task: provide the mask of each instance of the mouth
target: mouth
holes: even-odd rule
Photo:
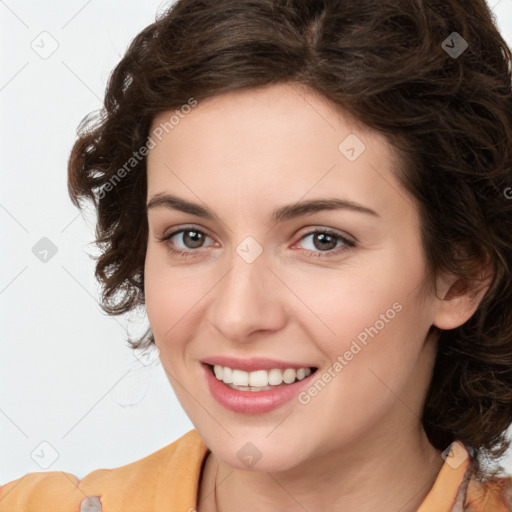
[[[236,391],[249,392],[261,392],[270,391],[279,388],[290,386],[306,379],[315,373],[319,368],[306,366],[297,368],[278,368],[262,369],[251,371],[247,371],[227,366],[215,365],[203,363],[215,378],[226,386]]]
[[[313,377],[320,367],[297,361],[288,361],[281,359],[263,357],[241,358],[218,354],[204,359],[200,362],[208,389],[212,398],[225,408],[234,412],[249,415],[253,415],[265,413],[275,410],[290,402],[295,398],[299,399],[300,394],[306,387],[311,385]]]
[[[271,412],[299,398],[300,394],[312,381],[313,375],[317,373],[318,368],[297,365],[296,369],[290,368],[283,368],[257,369],[250,372],[238,369],[201,362],[207,386],[212,397],[224,408],[233,412],[246,415],[257,415]]]

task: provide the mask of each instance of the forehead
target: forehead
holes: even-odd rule
[[[208,132],[208,126],[222,126],[227,132],[234,124],[238,130],[243,125],[255,133],[259,127],[271,127],[273,132],[282,131],[298,131],[302,128],[313,130],[318,127],[322,130],[338,131],[340,122],[347,128],[366,137],[380,138],[382,143],[386,144],[385,138],[361,123],[340,106],[335,104],[326,97],[302,84],[294,83],[280,83],[261,87],[231,91],[208,98],[190,108],[186,105],[186,114],[179,114],[179,106],[173,111],[162,112],[153,119],[151,131],[159,129],[164,136],[170,132],[184,132],[182,125],[186,124],[186,130],[193,130],[199,135],[201,131]],[[169,126],[169,119],[173,117],[172,126]],[[291,122],[299,123],[290,127]],[[174,111],[178,114],[173,116]]]
[[[191,191],[200,197],[223,196],[222,192],[234,194],[247,200],[255,196],[294,201],[304,196],[329,193],[372,204],[377,208],[388,208],[392,202],[400,207],[406,190],[397,191],[401,187],[393,173],[397,167],[398,156],[383,135],[363,125],[317,92],[295,84],[279,84],[261,88],[228,92],[205,100],[180,117],[176,124],[163,130],[173,112],[165,112],[155,117],[150,131],[161,130],[161,139],[148,154],[148,196],[179,188],[192,200]],[[272,195],[275,190],[280,190],[279,195]]]

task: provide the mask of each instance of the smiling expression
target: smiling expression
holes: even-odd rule
[[[416,203],[395,178],[396,154],[381,134],[359,125],[316,93],[288,83],[263,88],[227,93],[202,101],[152,148],[147,159],[149,235],[144,273],[146,309],[164,369],[185,411],[209,447],[230,466],[245,468],[237,453],[249,440],[264,454],[259,467],[268,470],[291,468],[321,454],[357,449],[417,429],[435,355],[435,341],[426,336],[436,316],[437,299],[425,292],[426,267]],[[244,360],[264,358],[317,369],[301,389],[307,391],[326,371],[332,378],[305,404],[294,398],[257,415],[232,410],[213,396],[203,362],[217,355]],[[364,332],[372,332],[358,352],[352,343]],[[169,116],[168,112],[154,118],[154,127]],[[342,356],[343,368],[333,365]],[[349,350],[355,355],[348,360],[344,356]]]

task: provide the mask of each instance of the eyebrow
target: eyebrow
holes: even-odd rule
[[[375,211],[358,203],[344,199],[334,198],[303,201],[281,207],[275,210],[272,214],[272,219],[276,222],[289,220],[315,212],[345,209],[371,215],[380,218],[382,217]],[[220,220],[218,216],[206,208],[173,195],[169,194],[157,194],[151,198],[146,207],[147,211],[160,207],[177,210],[200,217],[213,220]]]

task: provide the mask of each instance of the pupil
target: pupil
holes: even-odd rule
[[[325,234],[319,233],[321,234],[316,234],[314,237],[314,244],[317,249],[330,249],[334,248],[336,244],[336,240],[331,235]],[[322,243],[326,243],[330,246],[327,247],[321,245]],[[318,240],[320,242],[320,247],[317,243]]]
[[[202,236],[199,232],[193,231],[189,231],[184,233],[184,241],[186,245],[192,248],[196,248],[201,246],[202,244]]]

